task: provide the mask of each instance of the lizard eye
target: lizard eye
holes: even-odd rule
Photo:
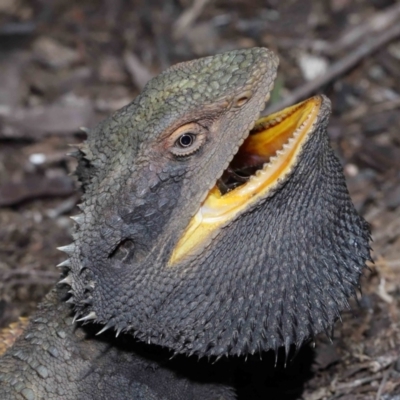
[[[179,128],[170,136],[169,141],[171,144],[170,150],[175,156],[180,157],[185,157],[193,154],[199,150],[205,141],[205,129],[201,126],[196,123],[190,123]]]
[[[185,133],[179,137],[176,143],[178,145],[182,148],[186,148],[191,146],[196,139],[194,134],[192,133]]]

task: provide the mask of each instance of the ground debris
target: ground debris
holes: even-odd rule
[[[74,64],[80,61],[80,56],[79,52],[71,48],[67,47],[50,37],[44,36],[37,38],[33,45],[33,57],[38,61],[42,63],[46,66],[57,69],[62,68],[69,67]]]
[[[46,135],[66,135],[78,132],[80,126],[85,126],[92,125],[93,119],[93,107],[90,101],[83,100],[76,104],[56,104],[45,106],[40,106],[14,109],[13,112],[7,115],[0,116],[0,138],[13,138],[36,139]]]

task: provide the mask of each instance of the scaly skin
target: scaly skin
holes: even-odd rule
[[[302,108],[312,116],[298,151],[289,161],[290,171],[281,175],[266,193],[248,201],[236,214],[217,228],[183,257],[171,262],[182,237],[211,189],[226,169],[253,126],[271,90],[278,63],[276,57],[266,49],[255,48],[230,52],[174,66],[150,81],[138,98],[91,131],[78,153],[78,176],[82,183],[84,194],[73,244],[62,248],[70,256],[61,266],[64,275],[60,286],[67,286],[69,296],[66,306],[55,293],[45,300],[37,322],[33,323],[2,360],[0,398],[51,398],[49,394],[64,389],[71,398],[147,398],[196,399],[233,398],[232,393],[221,384],[199,386],[188,378],[176,376],[169,366],[163,364],[153,372],[148,371],[149,362],[130,341],[135,337],[148,344],[165,346],[174,352],[202,356],[242,355],[301,344],[321,331],[328,331],[354,291],[369,254],[369,233],[367,225],[356,213],[348,194],[340,164],[330,148],[326,130],[330,109],[330,102],[321,95]],[[69,304],[75,310],[79,322],[100,324],[102,335],[81,340],[85,330],[68,326]],[[127,333],[122,346],[106,335]],[[67,346],[56,336],[60,325],[66,333]],[[63,359],[68,352],[71,361]]]
[[[122,400],[165,400],[169,399],[184,400],[190,399],[197,400],[227,400],[235,398],[232,390],[222,384],[201,382],[207,379],[206,375],[193,379],[197,363],[186,360],[180,360],[181,367],[177,368],[177,362],[172,363],[168,361],[169,355],[159,349],[129,341],[122,337],[118,339],[108,336],[101,339],[94,336],[99,327],[79,327],[72,323],[71,310],[64,300],[68,296],[64,290],[51,291],[39,307],[39,311],[32,318],[26,332],[19,337],[13,347],[6,352],[0,363],[0,399],[5,400],[79,400],[117,399]],[[205,370],[197,369],[200,374]],[[215,382],[209,376],[208,381]]]

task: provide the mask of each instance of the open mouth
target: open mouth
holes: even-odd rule
[[[286,178],[295,165],[299,154],[303,145],[313,131],[322,101],[322,97],[316,96],[275,113],[257,120],[254,127],[249,134],[228,166],[209,193],[197,213],[192,219],[183,235],[180,239],[170,258],[169,265],[174,264],[196,251],[200,244],[212,239],[221,227],[225,225],[239,214],[264,198]]]

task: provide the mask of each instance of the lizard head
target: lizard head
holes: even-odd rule
[[[149,82],[140,96],[89,133],[87,141],[80,147],[78,173],[84,192],[80,215],[74,217],[77,225],[73,243],[63,248],[70,258],[62,264],[66,275],[61,282],[71,286],[71,300],[82,322],[95,321],[119,332],[128,332],[142,340],[166,346],[176,352],[203,355],[246,354],[301,343],[319,332],[330,328],[358,284],[360,274],[369,255],[369,234],[367,225],[357,214],[348,195],[340,165],[329,145],[326,129],[330,108],[329,101],[321,95],[266,117],[259,117],[272,88],[278,63],[276,57],[266,49],[258,48],[231,52],[176,65]]]

